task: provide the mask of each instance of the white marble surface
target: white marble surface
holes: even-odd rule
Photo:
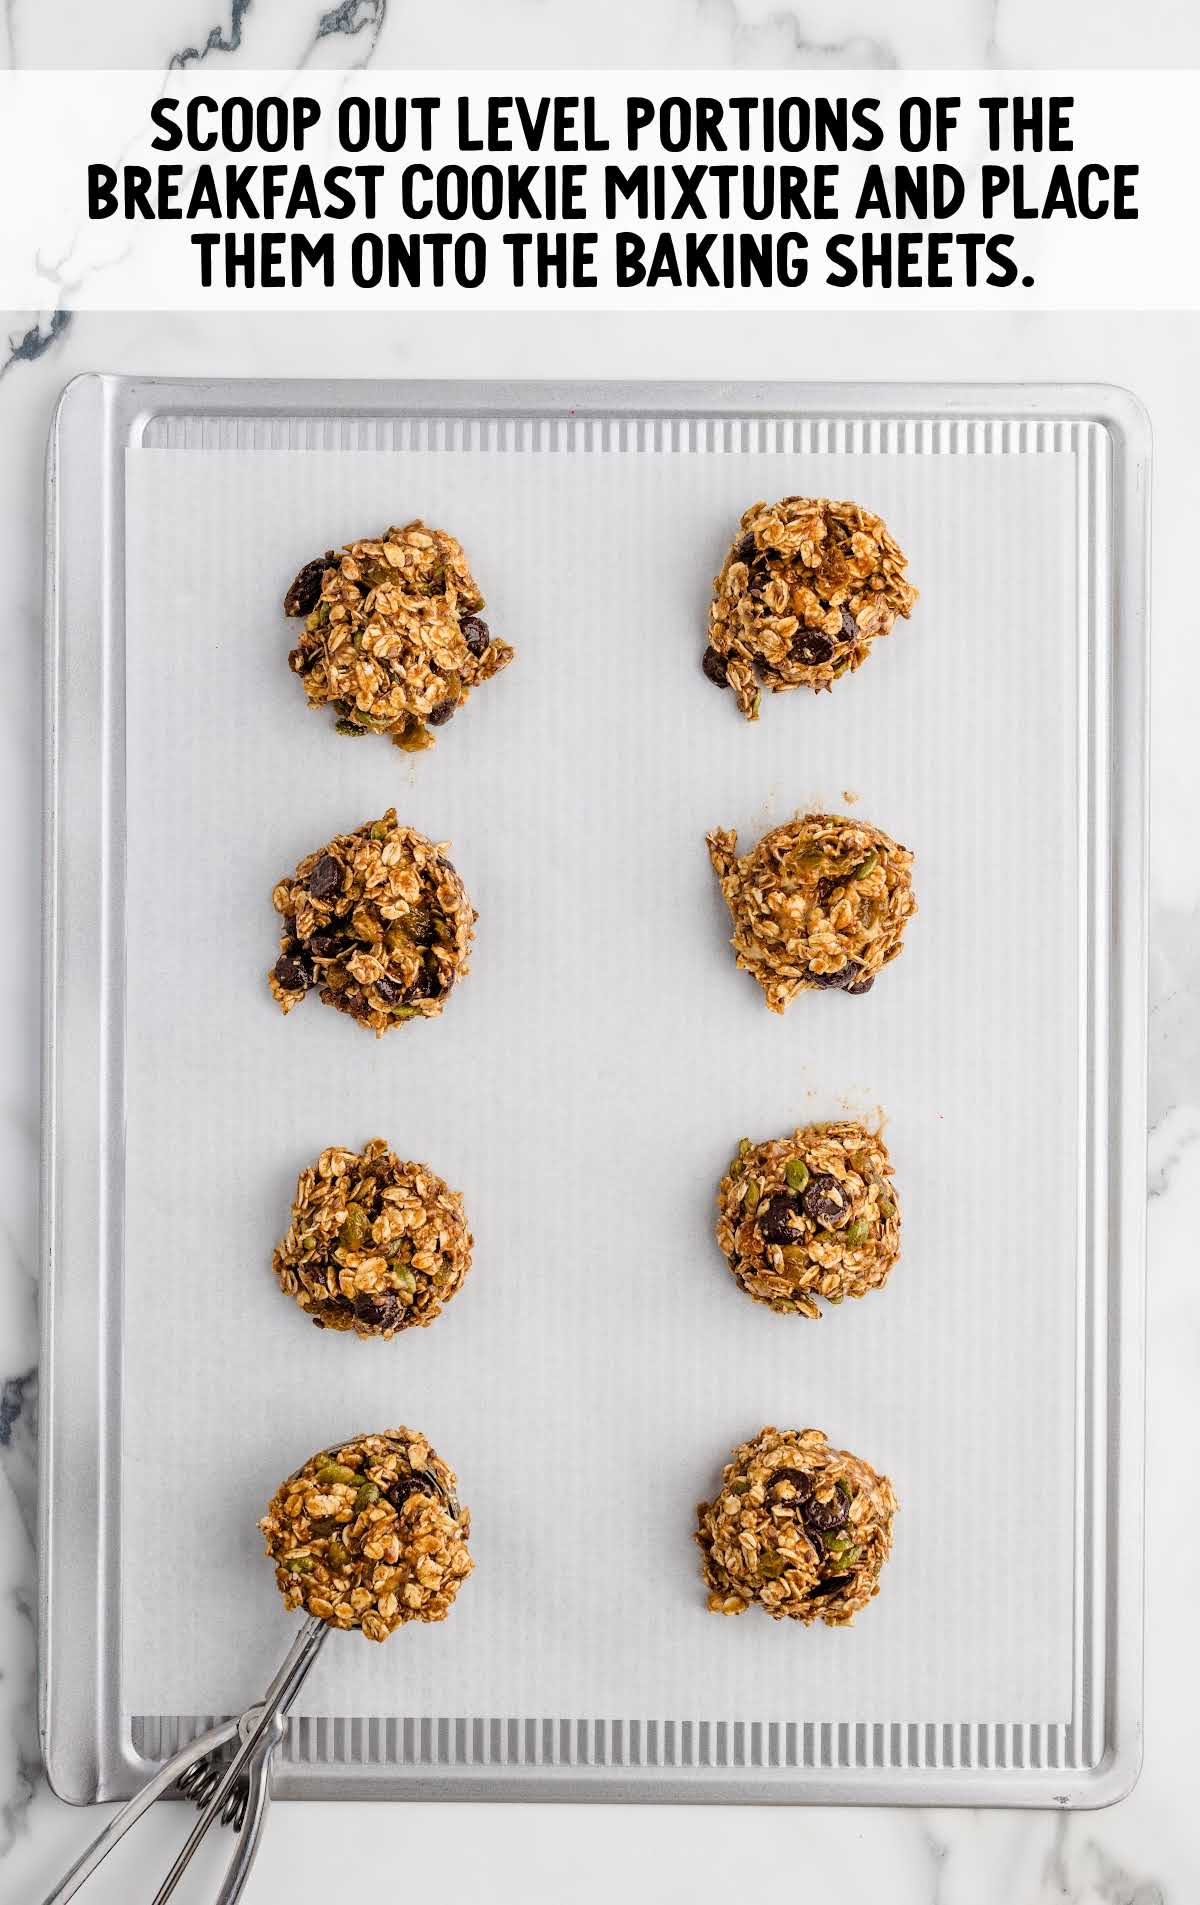
[[[1149,406],[1156,431],[1155,676],[1152,726],[1149,1515],[1145,1773],[1132,1796],[1105,1814],[631,1809],[292,1805],[276,1812],[247,1897],[305,1905],[366,1885],[457,1900],[671,1900],[778,1893],[781,1872],[798,1892],[899,1905],[1185,1905],[1200,1895],[1193,1718],[1199,1662],[1194,1607],[1200,1540],[1176,1501],[1191,1496],[1190,1466],[1176,1482],[1177,1449],[1195,1446],[1200,1314],[1194,1243],[1200,1184],[1200,866],[1194,843],[1200,678],[1193,586],[1196,443],[1200,435],[1200,320],[1178,316],[786,319],[441,317],[384,320],[91,317],[56,323],[17,313],[0,320],[0,566],[9,608],[0,622],[6,692],[0,768],[9,928],[0,937],[0,1791],[0,1900],[37,1900],[98,1827],[100,1816],[60,1806],[38,1771],[34,1694],[36,1317],[42,456],[52,402],[65,379],[82,370],[231,375],[832,377],[1094,379],[1131,385]],[[294,0],[233,0],[233,16],[195,0],[118,0],[86,9],[68,0],[7,0],[0,12],[0,62],[28,65],[159,66],[200,57],[252,67],[320,62],[443,66],[464,47],[475,66],[1192,64],[1200,50],[1200,20],[1186,0],[1156,0],[1133,13],[1117,0],[1035,7],[1033,0],[927,0],[899,9],[883,0],[818,0],[789,9],[769,0],[609,0],[603,9],[537,0],[472,0],[422,11],[383,0],[346,0],[325,10]],[[98,1899],[141,1899],[180,1817],[169,1813]]]

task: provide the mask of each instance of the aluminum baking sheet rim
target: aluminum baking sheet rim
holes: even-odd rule
[[[1002,423],[1005,447],[1021,453],[1029,426],[1100,426],[1110,572],[1081,519],[1079,561],[1088,564],[1093,617],[1084,837],[1089,899],[1086,956],[1089,1228],[1106,1242],[1104,1278],[1086,1277],[1078,1318],[1076,1606],[1086,1673],[1071,1722],[1054,1726],[497,1719],[293,1721],[275,1782],[280,1796],[1100,1806],[1124,1796],[1140,1770],[1144,1361],[1145,949],[1147,602],[1149,423],[1134,397],[1106,386],[207,382],[97,376],[68,384],[53,418],[47,466],[44,1106],[40,1456],[39,1716],[44,1757],[54,1791],[77,1803],[124,1795],[199,1721],[131,1721],[117,1710],[114,1522],[119,1487],[121,1210],[105,1140],[124,1118],[120,1018],[101,1009],[123,984],[123,867],[107,823],[122,807],[124,451],[183,417],[270,419],[288,448],[299,420],[316,420],[304,447],[332,446],[344,422],[413,418],[512,430],[512,448],[539,419],[572,430],[613,427],[625,448],[643,447],[641,430],[667,427],[668,447],[686,449],[696,430],[738,449],[745,431],[770,419],[845,426],[862,453],[893,449],[895,426],[952,427],[946,452],[976,448],[976,429]],[[101,729],[60,742],[89,669],[102,711]]]

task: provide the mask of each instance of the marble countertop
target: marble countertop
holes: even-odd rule
[[[1195,444],[1200,433],[1199,320],[1183,315],[779,318],[623,317],[224,318],[0,314],[0,555],[10,606],[3,620],[6,742],[0,753],[10,927],[0,938],[2,1119],[0,1230],[0,1899],[37,1900],[98,1828],[100,1814],[75,1812],[51,1796],[38,1765],[35,1710],[35,1480],[40,808],[42,461],[51,408],[64,381],[84,369],[187,375],[829,378],[1096,380],[1130,385],[1149,407],[1155,430],[1151,906],[1148,1597],[1145,1773],[1129,1799],[1101,1814],[548,1807],[290,1806],[274,1814],[247,1897],[303,1905],[388,1873],[407,1891],[470,1899],[671,1901],[776,1888],[783,1870],[815,1893],[901,1905],[1141,1905],[1200,1896],[1191,1709],[1199,1663],[1193,1607],[1200,1538],[1175,1506],[1174,1450],[1195,1443],[1200,1326],[1194,1243],[1200,1175],[1200,877],[1192,823],[1200,681],[1191,578]],[[902,11],[879,0],[820,0],[791,10],[768,0],[613,0],[602,10],[515,0],[461,0],[453,37],[477,66],[639,66],[1188,64],[1200,50],[1200,22],[1161,0],[1130,17],[1114,0],[1036,9],[1029,0],[925,0]],[[0,13],[0,64],[102,67],[237,60],[247,68],[308,63],[446,66],[445,9],[418,12],[375,0],[297,6],[285,0],[236,0],[217,20],[194,0],[118,0],[87,10],[56,0],[9,0]],[[168,1811],[139,1845],[138,1872],[159,1873],[179,1815]],[[128,1868],[88,1898],[138,1898]],[[456,1874],[448,1894],[442,1868],[450,1826]]]

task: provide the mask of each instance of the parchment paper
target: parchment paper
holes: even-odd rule
[[[336,1635],[301,1696],[304,1713],[1000,1722],[1064,1720],[1070,1711],[1078,1014],[1075,481],[1069,455],[797,457],[727,453],[264,453],[141,451],[128,456],[128,1130],[124,1392],[122,1700],[129,1713],[234,1711],[256,1694],[291,1634],[255,1524],[276,1482],[319,1445],[399,1421],[424,1430],[459,1471],[478,1566],[445,1626],[404,1630],[383,1647]],[[288,671],[283,589],[313,552],[418,514],[459,534],[515,660],[414,760],[381,741],[340,739]],[[264,983],[277,949],[270,887],[306,851],[387,808],[448,842],[480,914],[473,968],[441,1020],[376,1042],[312,997],[285,1022]],[[709,586],[744,505],[790,492],[855,496],[883,514],[910,555],[919,607],[832,696],[770,698],[754,727],[699,672]],[[691,1529],[731,1447],[766,1424],[817,1425],[891,1475],[903,1506],[881,1595],[848,1632],[708,1615]],[[919,909],[901,957],[866,998],[807,994],[780,1020],[735,966],[703,836],[714,823],[759,832],[816,804],[864,815],[913,848]],[[847,1110],[885,1114],[904,1211],[903,1258],[886,1290],[808,1323],[753,1306],[734,1286],[712,1240],[713,1191],[733,1145]],[[277,1289],[269,1265],[299,1167],[325,1146],[382,1136],[464,1190],[478,1248],[466,1287],[434,1326],[384,1345],[317,1331]]]

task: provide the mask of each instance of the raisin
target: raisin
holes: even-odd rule
[[[336,551],[328,550],[323,557],[312,560],[301,568],[284,597],[284,613],[291,617],[310,614],[320,597],[325,569],[337,561]]]
[[[843,967],[831,972],[819,972],[810,968],[806,975],[807,982],[812,986],[821,989],[846,989],[849,980],[853,975],[853,962],[848,962]]]
[[[435,921],[432,908],[426,903],[422,902],[413,906],[400,922],[405,934],[413,944],[426,948],[433,943],[436,936]]]
[[[315,957],[326,960],[335,958],[344,948],[346,942],[337,935],[329,933],[312,935],[308,943],[308,950]]]
[[[470,653],[477,658],[482,656],[491,641],[490,632],[486,623],[476,615],[467,615],[460,620],[460,628]]]
[[[318,860],[308,878],[308,890],[311,897],[319,901],[329,900],[341,891],[342,883],[342,870],[338,861],[328,854],[324,854]]]
[[[804,666],[818,666],[828,661],[833,654],[834,644],[830,637],[819,630],[802,629],[792,638],[791,655]]]
[[[383,1003],[391,1005],[403,1002],[406,997],[406,989],[400,982],[385,975],[374,982],[374,990],[376,995]]]
[[[811,1600],[827,1597],[840,1592],[847,1587],[853,1584],[855,1577],[853,1571],[829,1577],[822,1581],[808,1592],[805,1598]]]
[[[849,1514],[849,1505],[841,1487],[835,1487],[832,1495],[828,1500],[808,1499],[803,1506],[803,1517],[807,1526],[822,1533],[830,1532],[844,1525]]]
[[[846,884],[844,876],[838,875],[823,876],[818,880],[815,892],[816,902],[826,910],[835,891]],[[824,975],[828,979],[833,975]]]
[[[869,972],[859,960],[849,958],[842,967],[833,972],[820,973],[810,969],[805,976],[809,985],[822,989],[838,989],[855,996],[860,996],[869,992],[874,983],[875,975]]]
[[[837,972],[814,972],[810,969],[804,976],[811,985],[816,985],[825,993],[868,993],[874,982],[874,973],[868,971],[858,958],[849,958],[843,966],[838,966]],[[846,884],[843,880],[837,884]]]
[[[402,1308],[395,1291],[387,1290],[380,1292],[357,1292],[352,1301],[352,1307],[356,1317],[374,1327],[383,1329],[394,1328],[400,1320]]]
[[[855,618],[847,607],[843,605],[841,612],[843,639],[848,640],[857,639],[859,631]]]
[[[711,646],[705,650],[701,666],[706,677],[718,687],[724,688],[728,682],[728,660]]]
[[[858,962],[848,962],[847,970],[853,967],[853,976],[844,984],[844,989],[849,995],[860,996],[869,992],[874,982],[875,975],[869,972]]]
[[[310,982],[310,975],[303,961],[299,958],[284,954],[278,958],[274,968],[274,975],[280,985],[287,991],[300,992],[306,991]]]
[[[746,532],[739,540],[735,546],[733,552],[734,560],[748,565],[752,562],[757,552],[756,541],[753,532]]]
[[[765,1243],[784,1246],[794,1243],[800,1234],[801,1203],[799,1198],[786,1193],[777,1193],[769,1201],[759,1219],[760,1232]]]
[[[818,1563],[822,1563],[826,1555],[826,1545],[820,1532],[813,1528],[805,1525],[803,1531],[805,1537],[813,1549]]]
[[[409,999],[414,1000],[441,998],[443,989],[439,975],[435,969],[427,965],[422,967],[409,990]]]
[[[804,1211],[814,1223],[826,1229],[832,1229],[847,1219],[849,1212],[849,1200],[845,1191],[836,1178],[829,1173],[817,1173],[812,1176],[801,1197]]]
[[[452,717],[458,704],[453,697],[449,697],[434,705],[426,718],[430,726],[437,727],[443,725]]]

